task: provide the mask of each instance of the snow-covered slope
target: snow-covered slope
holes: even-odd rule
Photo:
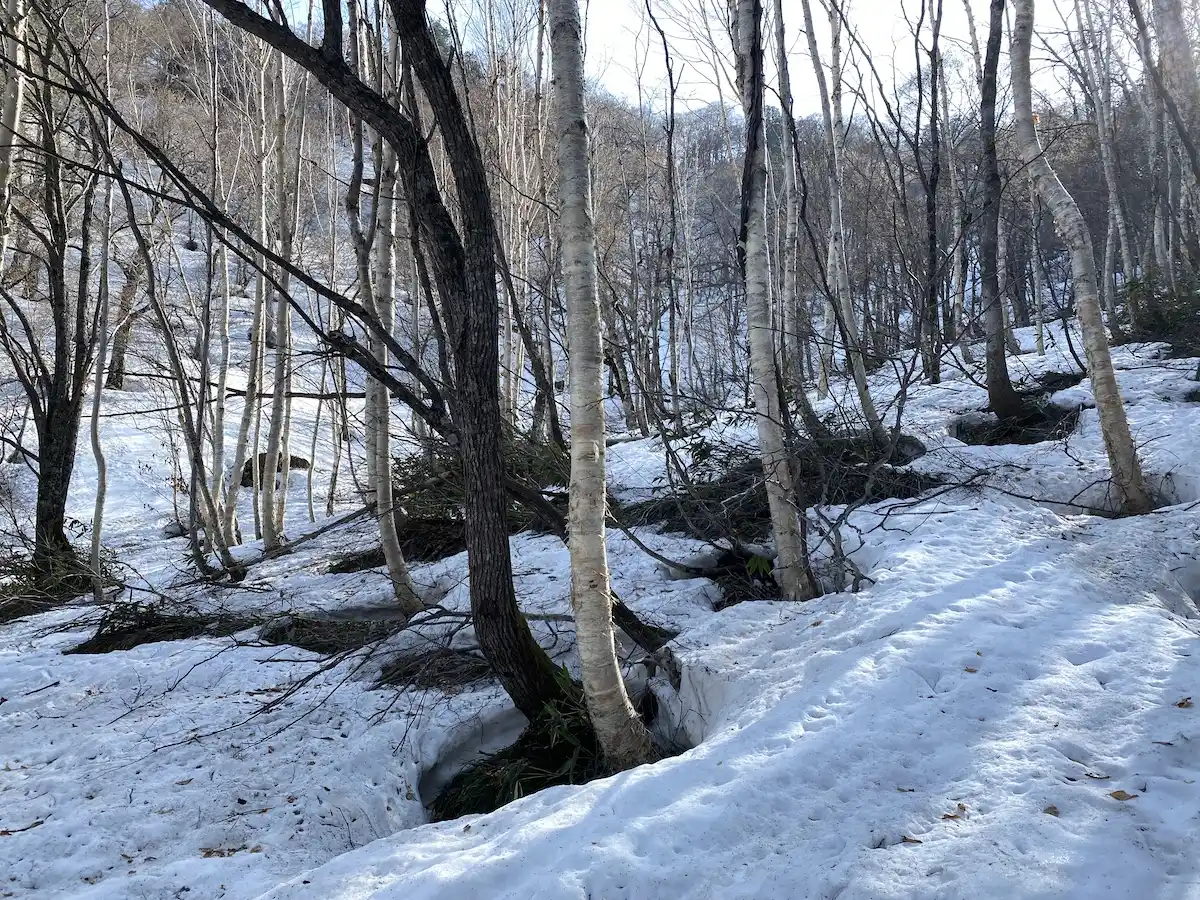
[[[721,612],[679,640],[685,668],[681,704],[699,747],[676,758],[582,787],[549,790],[492,814],[404,832],[336,859],[267,895],[272,900],[423,900],[427,898],[743,898],[747,900],[1193,896],[1200,886],[1199,712],[1184,698],[1200,692],[1200,650],[1195,622],[1170,611],[1190,607],[1169,571],[1175,547],[1197,527],[1193,513],[1176,509],[1144,521],[1071,520],[983,501],[969,505],[933,503],[912,510],[882,542],[874,572],[880,583],[856,595],[834,595],[804,605],[744,604]]]
[[[704,580],[678,580],[617,531],[609,537],[615,588],[642,615],[683,630],[672,649],[681,669],[678,694],[657,681],[667,722],[694,747],[677,757],[581,787],[546,790],[487,816],[425,826],[421,790],[434,772],[512,734],[513,717],[492,684],[457,693],[372,690],[379,661],[358,653],[330,668],[302,650],[217,638],[167,642],[96,656],[61,655],[90,634],[95,610],[70,609],[0,626],[0,898],[311,900],[780,898],[1200,898],[1200,693],[1199,593],[1200,403],[1193,402],[1195,360],[1160,360],[1157,346],[1130,346],[1114,354],[1147,471],[1169,505],[1145,517],[1114,519],[1079,514],[1084,507],[1103,508],[1105,460],[1093,409],[1066,442],[970,448],[949,435],[951,421],[986,404],[985,391],[952,367],[939,386],[915,386],[907,401],[904,426],[931,450],[913,466],[973,485],[858,509],[843,528],[865,588],[801,604],[747,603],[712,613],[716,587]],[[382,571],[328,574],[328,557],[370,543],[369,520],[329,531],[292,554],[258,565],[240,588],[209,592],[184,581],[183,544],[158,534],[170,513],[170,457],[143,416],[110,416],[103,425],[112,482],[107,542],[169,601],[246,614],[335,613],[377,605],[388,593]],[[569,631],[567,554],[553,538],[522,534],[512,540],[518,594],[543,636]],[[608,452],[615,493],[634,500],[662,488],[663,449],[652,440],[617,444]],[[464,557],[414,567],[414,578],[452,614],[466,607]],[[1062,333],[1053,332],[1050,353],[1012,360],[1014,378],[1072,370]],[[701,549],[694,540],[642,531],[638,535],[670,558],[683,559]],[[90,464],[85,451],[73,495],[75,515],[90,514]],[[752,427],[730,418],[710,429],[714,443],[752,440]],[[148,396],[105,400],[107,413],[153,407]],[[306,529],[302,484],[296,484],[289,535]],[[1052,398],[1058,403],[1090,403],[1087,381]],[[878,397],[896,393],[896,377],[883,370],[872,378]],[[261,705],[303,680],[297,694],[265,712]],[[327,457],[318,452],[317,478],[327,478]]]

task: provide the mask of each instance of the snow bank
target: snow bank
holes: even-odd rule
[[[856,595],[834,595],[805,605],[743,604],[716,615],[681,638],[682,698],[689,733],[703,743],[677,758],[578,788],[551,789],[488,815],[408,831],[349,853],[265,895],[269,900],[417,900],[458,897],[539,898],[950,898],[1191,896],[1200,882],[1200,762],[1192,749],[1200,736],[1200,717],[1186,698],[1200,690],[1200,664],[1193,608],[1169,572],[1177,550],[1195,537],[1196,519],[1184,509],[1134,521],[1066,518],[991,502],[949,505],[934,502],[909,510],[920,529],[879,531],[878,584]]]

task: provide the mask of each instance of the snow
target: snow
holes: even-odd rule
[[[1198,691],[1200,673],[1193,608],[1169,570],[1177,547],[1196,536],[1195,514],[1180,508],[1143,520],[1067,519],[1045,510],[1016,511],[995,501],[958,506],[936,501],[907,511],[923,518],[920,529],[890,531],[873,571],[879,583],[855,595],[834,595],[803,605],[747,603],[713,615],[678,641],[684,674],[679,703],[688,736],[700,745],[681,756],[584,787],[549,790],[489,815],[409,831],[345,855],[267,894],[273,900],[325,897],[340,900],[485,896],[490,898],[677,897],[681,898],[1088,897],[1200,896],[1200,789],[1193,741],[1200,739],[1200,718],[1183,699]],[[1123,802],[1110,795],[1119,789],[1137,797]]]
[[[985,390],[952,365],[940,385],[911,385],[903,425],[930,450],[911,466],[955,482],[915,500],[874,503],[849,511],[841,528],[864,587],[801,604],[755,601],[712,611],[719,590],[707,580],[678,577],[616,529],[609,536],[615,591],[646,619],[682,631],[672,644],[677,690],[661,667],[651,677],[664,730],[691,750],[589,785],[545,790],[487,815],[428,825],[422,803],[459,765],[511,738],[521,723],[493,683],[458,693],[374,688],[382,659],[440,633],[467,647],[465,556],[412,566],[415,581],[450,617],[333,661],[242,635],[155,643],[102,655],[63,655],[91,634],[99,611],[81,606],[0,625],[0,898],[416,900],[427,898],[666,900],[884,900],[888,898],[1200,898],[1200,642],[1198,537],[1200,403],[1190,400],[1196,361],[1163,358],[1161,345],[1128,345],[1113,352],[1145,470],[1166,504],[1146,517],[1107,518],[1106,463],[1088,381],[1053,395],[1052,402],[1086,407],[1068,440],[1004,447],[970,447],[950,436],[951,422],[986,405]],[[189,582],[181,542],[158,533],[173,512],[170,453],[149,413],[157,399],[149,393],[106,396],[103,431],[112,482],[105,541],[164,603],[238,614],[348,616],[385,607],[389,588],[382,569],[333,576],[330,558],[372,545],[373,522],[357,518],[255,567],[243,585],[214,591]],[[522,533],[511,540],[517,593],[540,639],[571,666],[567,550],[551,536]],[[614,494],[632,501],[661,493],[668,478],[660,440],[615,442],[607,451]],[[1017,381],[1074,369],[1061,328],[1052,326],[1045,358],[1033,353],[1032,331],[1019,332],[1025,354],[1010,362]],[[685,561],[705,549],[700,542],[643,528],[635,536],[668,558]],[[753,442],[753,421],[729,414],[701,433],[711,443]],[[88,520],[95,473],[84,450],[72,497],[74,516]],[[289,537],[310,532],[301,478],[289,498]],[[316,405],[296,404],[294,451],[304,453]],[[882,407],[899,390],[900,378],[886,367],[871,378]],[[854,405],[853,389],[840,384],[835,399],[812,398],[823,416]],[[329,479],[329,448],[319,447],[314,473],[319,492]]]
[[[413,792],[417,772],[412,760],[390,758],[390,746],[403,740],[403,718],[373,725],[367,716],[388,699],[352,682],[330,690],[349,675],[345,666],[307,684],[287,705],[263,712],[262,705],[312,670],[314,656],[294,648],[242,646],[220,639],[155,643],[117,654],[60,655],[89,634],[77,628],[47,635],[38,632],[58,623],[41,618],[33,625],[8,626],[0,656],[0,683],[3,687],[0,794],[4,829],[37,826],[5,838],[1,896],[170,897],[206,885],[200,896],[254,897],[280,876],[316,857],[325,858],[422,821],[423,811]],[[291,725],[301,709],[313,712]]]

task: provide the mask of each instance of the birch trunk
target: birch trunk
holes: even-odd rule
[[[775,34],[779,91],[787,136],[784,189],[786,204],[784,246],[780,262],[783,269],[782,295],[781,299],[783,331],[781,338],[781,353],[784,363],[781,367],[785,385],[792,388],[801,418],[811,437],[818,440],[828,438],[828,432],[815,413],[804,386],[804,347],[801,335],[808,333],[807,323],[802,324],[797,293],[797,244],[799,224],[799,193],[797,189],[798,143],[793,106],[782,5],[782,0],[774,0]]]
[[[412,616],[425,606],[416,591],[398,540],[391,468],[390,435],[390,400],[387,387],[371,378],[368,401],[374,408],[367,413],[375,422],[375,444],[367,450],[375,456],[374,489],[381,543],[397,603],[405,616]],[[384,329],[391,332],[394,327],[395,311],[395,227],[396,157],[389,145],[384,147],[380,167],[380,191],[375,235],[376,245],[377,285],[374,293],[375,309]],[[374,356],[385,368],[388,364],[388,349],[382,340],[372,337],[369,343]]]
[[[1153,6],[1156,34],[1161,50],[1161,65],[1165,75],[1165,81],[1177,108],[1183,128],[1194,135],[1200,122],[1200,79],[1189,37],[1190,32],[1185,21],[1180,0],[1153,0]],[[1193,175],[1192,182],[1194,187],[1197,175]]]
[[[97,604],[104,601],[104,584],[101,572],[101,546],[107,487],[107,463],[100,439],[100,412],[105,375],[104,371],[107,355],[109,316],[109,281],[111,232],[113,215],[113,185],[111,179],[106,178],[101,239],[101,254],[97,295],[98,312],[95,336],[96,343],[90,430],[91,447],[97,470],[97,476],[90,549],[90,567],[93,580],[93,593]],[[109,82],[109,58],[111,39],[109,10],[107,0],[104,4],[104,45],[103,58],[106,89]]]
[[[139,254],[127,263],[117,262],[122,270],[124,279],[117,301],[115,330],[111,342],[111,351],[106,373],[105,388],[111,390],[122,390],[124,386],[127,353],[132,337],[133,328],[138,316],[135,304],[142,283],[145,263]],[[110,265],[112,260],[110,253]]]
[[[762,0],[730,0],[738,83],[747,130],[742,186],[741,258],[746,295],[751,373],[759,439],[777,553],[775,576],[786,599],[807,600],[814,595],[797,514],[797,505],[779,404],[780,395],[774,362],[766,240],[765,203],[766,174],[763,111],[764,81],[762,39]]]
[[[11,231],[10,217],[11,199],[9,190],[14,159],[19,141],[20,121],[22,112],[25,76],[21,70],[25,57],[26,10],[24,0],[7,0],[4,11],[7,35],[2,44],[5,57],[14,63],[8,69],[3,97],[0,103],[0,274],[4,273],[9,238]]]
[[[966,272],[967,268],[965,224],[966,218],[966,204],[958,170],[957,145],[949,134],[946,143],[946,163],[949,174],[953,208],[952,216],[953,288],[950,320],[947,326],[946,340],[958,342],[960,352],[969,363],[965,330],[965,318]],[[950,120],[948,100],[949,91],[944,89],[941,93],[942,118],[946,128],[950,128]]]
[[[364,142],[365,128],[361,120],[351,121],[352,165],[345,201],[349,231],[356,258],[359,291],[362,304],[390,333],[394,323],[397,158],[393,146],[380,140],[376,153],[378,180],[375,187],[372,219],[365,222],[361,207],[365,154]],[[390,401],[387,387],[377,379],[368,377],[365,386],[365,457],[367,465],[366,500],[375,507],[384,557],[399,610],[408,617],[424,608],[413,583],[397,537],[391,471],[390,432]],[[378,52],[388,57],[377,74],[380,92],[386,86],[395,89],[399,48],[393,31],[390,46],[378,45]],[[368,334],[368,351],[385,367],[388,362],[388,350],[380,335]],[[355,68],[362,72],[356,4],[350,6],[353,29],[352,59]],[[371,263],[373,239],[376,265],[373,273]]]
[[[1123,279],[1127,283],[1137,275],[1127,224],[1120,199],[1113,135],[1113,115],[1108,51],[1110,26],[1106,24],[1104,29],[1097,29],[1092,7],[1094,0],[1076,0],[1076,17],[1092,39],[1083,39],[1083,71],[1093,97],[1097,120],[1098,140],[1111,217],[1116,226],[1123,269]]]
[[[1042,212],[1034,184],[1031,179],[1030,186],[1031,238],[1031,282],[1032,292],[1031,303],[1036,329],[1036,350],[1039,356],[1045,356],[1045,343],[1042,305],[1043,283],[1041,263],[1041,245],[1040,236]]]
[[[223,530],[225,542],[230,545],[238,542],[237,501],[242,473],[248,458],[252,460],[252,493],[256,519],[259,499],[258,487],[261,475],[257,455],[257,439],[253,448],[249,447],[251,433],[260,405],[258,401],[263,364],[264,342],[264,309],[266,302],[265,258],[258,261],[255,291],[255,299],[249,341],[246,394],[234,449],[233,463],[228,482],[226,503],[223,513]],[[259,176],[255,191],[255,228],[258,240],[265,245],[267,241],[266,211],[265,146],[265,83],[266,55],[256,65],[256,92],[259,99],[257,121],[251,124],[256,137],[256,152]]]
[[[1020,347],[1013,330],[1013,323],[1015,312],[1013,304],[1008,245],[1008,228],[1004,218],[1003,201],[998,201],[997,266],[999,300],[1003,323],[1003,330],[1005,346],[1008,353],[1015,356],[1020,354]]]
[[[280,286],[273,299],[273,320],[268,321],[268,342],[273,336],[273,359],[271,413],[263,469],[260,475],[262,490],[262,515],[264,550],[276,549],[281,544],[283,523],[279,508],[281,496],[286,495],[286,461],[281,454],[287,410],[287,374],[289,358],[290,328],[287,284],[288,274],[286,268],[280,272]],[[291,167],[287,151],[287,120],[288,88],[283,57],[278,53],[275,57],[273,79],[274,85],[276,174],[275,185],[280,255],[286,260],[290,259],[294,221],[292,214],[298,200],[292,190]],[[302,138],[297,143],[296,155],[301,152]]]
[[[582,51],[582,29],[577,0],[550,0],[549,7],[554,96],[558,120],[559,186],[563,276],[566,295],[571,393],[571,472],[569,521],[572,597],[584,692],[591,719],[607,761],[623,769],[654,759],[653,745],[627,694],[616,652],[605,531],[605,449],[603,403],[603,357],[589,163],[589,136],[584,100],[585,84]]]
[[[1034,18],[1034,0],[1014,0],[1014,19],[1010,50],[1017,137],[1021,152],[1035,185],[1071,252],[1077,312],[1080,320],[1102,432],[1113,478],[1124,510],[1129,513],[1147,512],[1152,504],[1145,484],[1113,368],[1099,303],[1097,276],[1092,240],[1085,221],[1074,200],[1060,181],[1042,150],[1034,125],[1031,90],[1030,55]]]
[[[211,278],[219,275],[220,287],[220,305],[217,318],[218,360],[217,381],[213,405],[211,490],[223,515],[225,498],[224,486],[226,399],[231,349],[229,327],[231,299],[228,247],[222,242],[216,242],[215,228],[209,223],[208,230],[207,252],[214,270],[210,275],[208,291],[212,291]],[[208,9],[205,19],[204,28],[206,51],[209,57],[208,82],[211,125],[209,137],[211,144],[211,197],[217,197],[222,172],[220,146],[220,100],[218,63],[215,50],[216,40],[215,15]],[[222,527],[218,521],[213,527]]]

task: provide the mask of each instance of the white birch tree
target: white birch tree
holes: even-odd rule
[[[1044,202],[1064,240],[1070,249],[1076,302],[1101,428],[1113,479],[1124,511],[1130,513],[1147,512],[1152,504],[1143,476],[1114,371],[1100,307],[1097,271],[1092,240],[1085,220],[1071,195],[1063,185],[1042,150],[1035,126],[1032,99],[1030,57],[1034,20],[1034,0],[1014,0],[1014,18],[1010,44],[1011,70],[1017,136],[1021,154],[1037,192]]]
[[[738,79],[747,131],[742,191],[741,253],[746,299],[750,361],[757,426],[776,548],[775,577],[786,599],[805,600],[814,595],[797,514],[795,491],[781,417],[779,386],[776,371],[769,287],[769,262],[767,254],[765,210],[766,171],[763,111],[764,89],[761,0],[729,0]]]
[[[584,97],[585,88],[581,22],[577,0],[549,0],[553,93],[557,115],[562,263],[570,338],[571,476],[569,514],[569,540],[574,614],[586,704],[604,755],[613,766],[625,768],[654,759],[653,745],[626,692],[615,645],[605,529],[606,498],[602,335],[589,164],[589,136]]]

